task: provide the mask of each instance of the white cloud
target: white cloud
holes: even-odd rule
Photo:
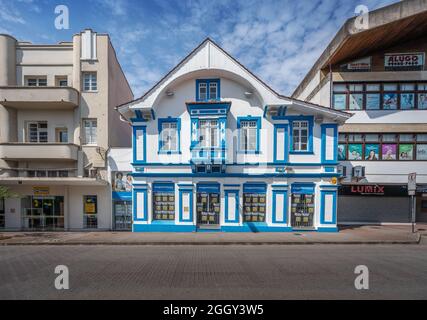
[[[10,23],[25,24],[26,22],[25,20],[18,11],[13,1],[6,1],[0,0],[0,23]]]

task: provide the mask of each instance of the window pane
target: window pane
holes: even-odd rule
[[[415,94],[411,93],[404,93],[400,95],[401,107],[401,109],[414,109],[415,107]]]
[[[413,144],[400,144],[399,147],[399,160],[405,161],[406,160],[413,160],[414,146]]]
[[[349,107],[350,110],[362,110],[363,108],[363,94],[350,94]]]
[[[382,141],[385,142],[395,142],[396,140],[396,135],[394,134],[383,134],[382,137]]]
[[[427,160],[427,144],[417,144],[416,149],[416,159],[419,160]]]
[[[339,110],[345,110],[346,108],[346,99],[347,95],[345,94],[334,94],[333,99],[333,105],[334,109]]]
[[[363,85],[361,84],[350,84],[349,87],[349,91],[353,92],[356,91],[363,91]]]
[[[45,78],[39,78],[38,81],[38,85],[41,86],[47,86],[47,79]]]
[[[427,109],[427,93],[421,93],[419,94],[418,95],[418,109]]]
[[[427,83],[419,83],[417,86],[418,90],[423,91],[427,91]]]
[[[346,92],[347,90],[346,85],[344,84],[334,84],[333,89],[336,92]]]
[[[413,135],[411,134],[400,134],[399,136],[399,140],[402,142],[412,142],[413,140]]]
[[[362,134],[348,134],[348,141],[351,142],[361,142],[363,141],[363,137]]]
[[[346,141],[346,134],[342,133],[340,133],[339,136],[339,141]]]
[[[401,91],[411,91],[415,90],[415,85],[413,84],[401,84],[400,87]]]
[[[27,82],[28,86],[37,86],[37,79],[28,79]]]
[[[417,134],[416,137],[418,142],[426,142],[427,140],[427,134]]]
[[[209,99],[214,100],[218,99],[217,98],[217,83],[210,83],[209,86]]]
[[[207,100],[207,84],[205,83],[199,83],[199,99],[202,100]]]
[[[349,144],[348,147],[348,160],[362,160],[362,152],[363,152],[362,148],[362,144]]]
[[[365,144],[365,160],[372,161],[379,160],[379,144]]]
[[[384,93],[383,98],[383,109],[386,110],[396,110],[397,108],[397,94],[395,93]]]
[[[383,144],[382,147],[382,160],[396,160],[397,158],[397,145],[395,144]]]
[[[396,91],[397,89],[397,84],[384,84],[384,91]]]
[[[378,84],[367,84],[366,87],[366,91],[380,91],[380,85]]]
[[[380,108],[380,94],[366,94],[366,109],[369,110],[379,110]]]
[[[365,141],[372,142],[379,142],[379,134],[365,134]]]

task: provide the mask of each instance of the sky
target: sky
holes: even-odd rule
[[[291,95],[300,82],[346,20],[356,15],[355,10],[358,5],[365,5],[370,11],[399,0],[184,0],[19,0],[0,0],[0,32],[12,35],[19,40],[42,44],[56,43],[60,41],[71,41],[72,35],[86,28],[90,28],[99,33],[109,33],[120,63],[133,90],[135,98],[139,97],[159,80],[183,58],[207,37],[211,38],[229,53],[281,94]],[[55,9],[56,5],[66,5],[69,10],[69,30],[56,30],[55,25]]]

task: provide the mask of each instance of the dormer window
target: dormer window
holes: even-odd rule
[[[218,79],[204,79],[202,80],[196,80],[196,101],[216,101],[220,99],[220,80]]]

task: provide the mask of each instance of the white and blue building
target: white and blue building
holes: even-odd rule
[[[158,231],[185,232],[212,230],[239,232],[283,232],[297,229],[331,232],[337,231],[337,158],[338,126],[346,121],[351,115],[345,112],[290,98],[277,93],[211,40],[206,39],[153,87],[140,98],[116,108],[133,126],[132,166],[133,186],[132,194],[133,218],[132,229],[136,232]]]

